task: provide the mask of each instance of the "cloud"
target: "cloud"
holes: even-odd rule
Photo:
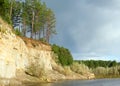
[[[106,59],[114,59],[118,60],[120,55],[119,50],[120,52],[120,23],[119,25],[120,19],[120,4],[119,6],[120,0],[74,0],[76,1],[70,0],[51,0],[53,1],[47,0],[42,0],[44,1],[49,5],[47,6],[53,9],[56,15],[57,21],[57,26],[56,26],[58,34],[56,37],[55,35],[51,41],[53,43],[55,43],[61,45],[70,49],[74,57],[74,58],[79,59],[83,58],[84,59],[88,59],[89,55],[90,56],[95,59],[101,59],[99,58]],[[93,52],[95,53],[91,55],[91,52]]]

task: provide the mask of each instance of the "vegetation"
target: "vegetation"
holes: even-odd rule
[[[22,36],[22,33],[17,29],[15,29],[14,32],[16,35]]]
[[[0,0],[0,15],[1,17],[15,28],[18,28],[18,31],[24,36],[30,37],[36,39],[45,39],[45,41],[49,42],[50,38],[52,34],[56,34],[55,25],[56,21],[54,13],[50,8],[49,9],[43,1],[43,3],[39,0],[23,0],[25,1],[19,0]]]
[[[54,44],[52,46],[53,53],[54,52],[58,57],[55,58],[58,59],[58,63],[59,63],[64,66],[67,66],[72,64],[73,62],[73,58],[69,50],[63,47],[58,46]]]
[[[110,78],[114,77],[112,78],[119,77],[120,77],[120,63],[119,63],[115,61],[110,61],[96,60],[89,60],[83,61],[85,60],[78,60],[80,61],[76,60],[75,62],[77,62],[79,64],[84,64],[89,67],[94,74],[95,74],[96,78]]]
[[[41,77],[45,75],[45,73],[44,68],[41,67],[39,63],[39,59],[37,58],[38,59],[34,59],[36,60],[32,62],[26,69],[26,74],[37,77]]]
[[[1,15],[4,20],[5,20],[9,23],[11,23],[10,17],[9,14],[10,8],[9,10],[10,6],[10,3],[8,3],[8,0],[0,0],[0,17]]]
[[[48,8],[44,2],[41,2],[41,0],[4,0],[0,0],[0,16],[7,22],[12,25],[14,29],[14,33],[18,35],[40,40],[44,42],[48,42],[50,41],[50,37],[54,34],[56,34],[55,25],[56,21],[54,12],[49,8]],[[64,72],[64,74],[68,75],[71,71],[71,70],[75,72],[80,74],[84,74],[87,72],[93,72],[96,76],[97,77],[107,77],[120,76],[120,63],[118,63],[115,61],[104,61],[100,60],[96,61],[92,60],[85,60],[87,61],[81,60],[77,60],[73,62],[73,58],[69,50],[63,47],[53,44],[52,47],[52,49],[55,54],[55,58],[54,58],[57,63],[62,65],[63,67],[64,65],[64,70],[61,69],[59,70],[55,67],[52,69],[57,70],[60,72]],[[43,68],[39,68],[41,67],[39,63],[40,62],[35,61],[30,65],[29,66],[26,71],[27,74],[38,77],[42,76],[44,73],[44,72]],[[5,33],[6,31],[6,29],[1,29],[1,25],[0,28],[0,32]],[[35,47],[36,46],[33,42],[33,46]]]
[[[89,68],[87,68],[89,67],[84,64],[80,64],[76,62],[74,62],[70,67],[72,68],[70,69],[76,73],[82,74],[82,75],[87,73],[90,72],[91,72]]]
[[[78,62],[80,65],[80,63],[84,63],[86,65],[90,68],[104,67],[106,68],[107,67],[113,67],[119,65],[120,65],[120,63],[118,63],[115,61],[110,61],[96,60],[84,60],[86,61],[82,60],[77,60],[74,62]]]
[[[93,68],[93,72],[96,76],[96,78],[116,78],[120,77],[120,66],[118,66],[114,67],[106,68],[102,67],[98,67],[94,69]]]

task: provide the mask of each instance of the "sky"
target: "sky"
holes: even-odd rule
[[[92,59],[97,60],[113,60],[120,61],[120,0],[41,0],[45,2],[46,2],[47,6],[53,10],[56,16],[56,25],[57,35],[53,36],[52,37],[51,43],[54,43],[67,48],[70,50],[74,58],[75,59],[84,60],[88,60]]]

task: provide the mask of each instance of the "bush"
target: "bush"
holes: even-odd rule
[[[16,35],[21,36],[22,36],[22,33],[17,29],[15,29],[14,32]]]
[[[59,62],[57,62],[64,66],[67,66],[72,64],[73,62],[73,58],[69,50],[63,47],[60,47],[54,44],[53,46],[52,44],[52,49],[54,53],[59,57],[57,58]]]
[[[45,43],[47,43],[46,39],[44,38],[40,38],[39,40]]]
[[[117,67],[113,67],[109,68],[109,70],[108,75],[119,75],[119,72]]]
[[[45,73],[44,68],[41,67],[37,59],[35,62],[30,63],[30,64],[26,69],[26,74],[37,77],[41,77],[45,75]]]
[[[96,60],[76,60],[76,62],[81,63],[81,62],[88,66],[90,68],[94,69],[98,67],[106,67],[104,68],[108,67],[112,67],[119,66],[120,64],[115,61],[110,61]]]
[[[93,70],[93,71],[95,75],[106,75],[108,72],[108,68],[100,67],[98,67]]]
[[[72,70],[71,70],[70,66],[64,66],[64,75],[71,75],[72,74]]]
[[[83,74],[85,74],[91,71],[89,69],[86,65],[83,64],[80,64],[76,62],[74,62],[71,66],[71,70],[75,72],[76,73]]]
[[[119,77],[120,75],[120,67],[118,66],[114,67],[106,67],[108,68],[102,67],[98,67],[94,69],[93,68],[93,72],[96,76],[96,77],[100,78],[111,77],[109,78],[115,77]]]

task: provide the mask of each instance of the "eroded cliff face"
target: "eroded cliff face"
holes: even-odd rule
[[[61,71],[64,72],[64,68],[56,64],[52,57],[53,57],[53,52],[51,50],[51,46],[47,44],[42,43],[38,41],[33,40],[28,38],[21,38],[15,35],[12,31],[11,27],[0,19],[0,78],[19,78],[26,79],[30,78],[28,76],[32,75],[31,71],[28,71],[28,68],[35,63],[39,64],[40,71],[44,71],[45,74],[42,75],[46,76],[44,78],[56,80],[59,79],[75,79],[77,75],[78,80],[79,79],[87,79],[87,77],[76,74],[73,76],[72,74],[74,73],[71,73],[71,76],[67,76],[66,78],[65,74],[61,73]],[[91,78],[94,78],[94,75],[92,75]]]
[[[28,61],[27,57],[28,57],[27,55],[28,51],[27,47],[26,47],[24,42],[21,40],[23,39],[21,39],[14,34],[13,34],[10,26],[5,23],[0,19],[0,77],[5,78],[12,78],[16,77],[16,71],[17,69],[24,70],[26,65],[27,65]]]
[[[41,71],[45,70],[43,71],[46,73],[46,77],[48,74],[49,78],[53,78],[52,75],[56,74],[56,73],[52,68],[53,64],[55,65],[53,66],[57,66],[57,65],[52,58],[52,53],[50,45],[38,42],[31,39],[24,38],[22,39],[14,34],[12,31],[11,27],[7,24],[5,23],[0,19],[0,77],[3,78],[18,78],[16,77],[24,75],[28,68],[33,63],[37,62],[41,68]],[[58,75],[60,78],[64,77],[64,75],[57,73]],[[55,78],[56,75],[53,77]]]

